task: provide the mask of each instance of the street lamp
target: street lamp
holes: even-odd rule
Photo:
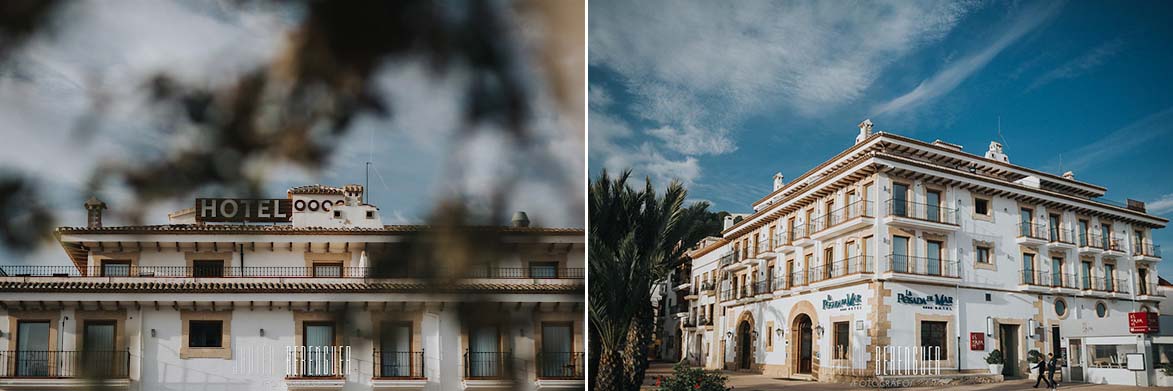
[[[814,327],[814,331],[816,332],[819,337],[822,337],[824,332],[824,329],[822,325],[821,324]]]
[[[986,335],[989,336],[993,336],[994,325],[994,321],[992,317],[988,316],[987,315],[986,322]]]

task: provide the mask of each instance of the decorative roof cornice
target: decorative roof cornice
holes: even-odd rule
[[[310,282],[291,282],[285,281],[263,282],[165,281],[136,281],[128,282],[106,281],[32,281],[0,280],[0,292],[102,293],[324,293],[424,293],[431,294],[454,293],[502,293],[525,294],[548,293],[581,293],[584,289],[583,284],[531,284],[485,283],[431,284],[422,282],[400,281]]]

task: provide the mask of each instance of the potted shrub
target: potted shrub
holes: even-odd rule
[[[702,369],[689,367],[679,363],[674,366],[673,375],[663,378],[658,387],[658,391],[730,391],[731,387],[726,386],[727,378],[720,373],[715,371],[706,371]]]
[[[1001,374],[1003,369],[1004,359],[1002,352],[999,350],[995,349],[988,354],[985,359],[989,367],[991,374]]]

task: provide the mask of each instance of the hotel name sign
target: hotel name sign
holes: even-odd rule
[[[826,299],[822,301],[822,308],[825,310],[834,309],[838,309],[841,311],[846,311],[860,308],[862,303],[862,299],[861,295],[853,293],[848,293],[843,297],[835,300],[832,296],[828,295]]]
[[[293,204],[290,199],[244,199],[222,198],[196,198],[196,222],[289,222],[294,208]]]
[[[905,292],[897,293],[897,302],[903,304],[915,305],[920,306],[924,309],[947,310],[951,310],[953,306],[954,298],[950,296],[939,294],[921,296],[907,290]]]

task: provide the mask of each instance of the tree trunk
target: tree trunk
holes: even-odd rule
[[[625,374],[626,389],[637,390],[643,383],[648,363],[648,349],[652,337],[651,332],[653,325],[654,319],[650,302],[648,302],[643,310],[639,311],[631,322],[623,355]]]
[[[588,373],[595,374],[599,371],[600,354],[602,347],[596,328],[593,322],[588,322],[588,331],[589,335],[588,344]]]
[[[618,351],[610,350],[602,350],[599,353],[597,372],[593,372],[594,378],[591,384],[593,391],[627,391],[631,389],[625,387],[623,372],[623,362]]]

